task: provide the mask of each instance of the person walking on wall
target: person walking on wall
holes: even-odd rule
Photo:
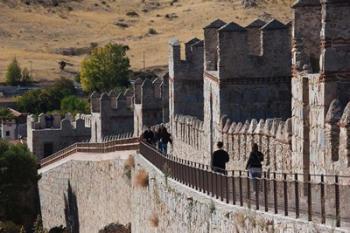
[[[164,154],[168,153],[167,152],[167,146],[169,142],[172,143],[171,134],[169,133],[164,125],[161,125],[161,126],[158,132],[159,144],[159,150]]]
[[[153,144],[154,142],[154,134],[152,130],[151,130],[149,126],[148,126],[146,130],[143,133],[141,137],[141,139],[145,141],[150,144]]]
[[[213,171],[221,173],[226,174],[226,164],[229,160],[229,156],[227,152],[223,149],[223,144],[220,140],[218,143],[217,141],[217,146],[218,150],[215,151],[212,156],[211,161],[211,167]]]
[[[250,154],[249,158],[247,162],[246,168],[249,172],[249,176],[254,179],[253,188],[254,186],[254,191],[256,191],[257,184],[257,179],[255,178],[261,178],[262,172],[262,162],[264,159],[264,155],[258,150],[258,146],[255,142],[252,146],[252,150]]]

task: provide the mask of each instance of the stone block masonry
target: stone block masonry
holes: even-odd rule
[[[189,233],[206,232],[210,233],[235,232],[259,233],[280,232],[290,233],[301,232],[333,232],[338,233],[347,231],[301,220],[248,209],[244,207],[233,206],[213,199],[173,180],[157,169],[140,154],[135,154],[135,166],[132,170],[131,177],[135,177],[136,173],[143,168],[147,173],[149,178],[148,187],[134,186],[133,178],[129,179],[125,174],[124,162],[131,152],[109,153],[99,157],[92,154],[76,154],[40,170],[42,177],[39,183],[39,189],[43,221],[46,228],[60,225],[67,226],[75,232],[88,233],[94,233],[109,223],[116,222],[124,224],[131,223],[133,233],[145,233],[154,232],[175,233],[180,232]]]
[[[62,120],[60,114],[55,114],[51,115],[47,114],[40,114],[37,119],[32,115],[27,116],[27,143],[29,150],[36,155],[39,160],[62,149],[74,143],[83,141],[90,140],[91,134],[91,129],[89,126],[89,121],[90,117],[85,115],[77,115],[73,120],[73,116],[68,112]]]
[[[66,226],[75,233],[79,232],[84,233],[96,233],[105,226],[113,222],[118,222],[122,224],[126,224],[131,222],[131,181],[126,174],[124,170],[124,162],[132,152],[125,151],[121,153],[117,152],[101,155],[78,153],[63,162],[59,161],[47,168],[43,168],[40,172],[39,188],[41,212],[45,229],[49,229],[55,226],[61,225]]]

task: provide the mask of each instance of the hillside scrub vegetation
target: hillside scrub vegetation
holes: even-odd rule
[[[9,85],[16,85],[20,84],[25,85],[31,82],[32,80],[32,78],[27,68],[25,68],[22,70],[16,58],[13,58],[13,59],[9,65],[8,65],[5,76],[6,83]]]

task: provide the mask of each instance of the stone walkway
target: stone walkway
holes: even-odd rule
[[[39,174],[44,173],[67,162],[68,161],[74,160],[87,161],[96,161],[111,160],[116,158],[127,159],[130,154],[134,154],[137,152],[134,150],[128,150],[126,151],[118,151],[107,153],[87,153],[79,152],[72,155],[70,155],[65,158],[59,160],[40,169],[38,171]]]

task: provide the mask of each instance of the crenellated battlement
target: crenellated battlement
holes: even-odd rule
[[[282,172],[291,172],[292,156],[291,158],[292,149],[291,145],[292,141],[292,131],[291,118],[284,121],[278,118],[264,119],[259,120],[255,119],[243,122],[235,122],[226,116],[222,116],[219,128],[220,135],[215,138],[213,142],[223,141],[225,150],[227,150],[230,156],[229,169],[240,169],[246,162],[249,156],[253,143],[258,143],[260,150],[265,154],[265,161],[264,166],[266,170]],[[174,140],[174,153],[178,156],[191,161],[197,162],[199,161],[206,164],[210,164],[210,157],[204,153],[206,146],[204,138],[205,136],[204,123],[196,118],[191,116],[177,115],[174,121],[175,125],[173,134]]]
[[[51,114],[46,114],[42,113],[38,115],[40,116],[35,117],[34,115],[28,115],[27,118],[27,125],[32,128],[31,129],[35,130],[58,129],[65,129],[70,128],[80,130],[78,129],[90,128],[89,125],[90,125],[91,115],[83,114],[78,114],[74,117],[71,113],[66,113],[64,117],[62,118],[61,114],[57,113]]]
[[[325,122],[326,122],[324,132],[325,130],[325,142],[327,146],[325,150],[325,159],[324,163],[325,165],[324,169],[328,172],[335,172],[336,170],[340,171],[344,175],[349,175],[349,172],[344,173],[350,166],[350,150],[349,146],[350,140],[350,102],[344,107],[338,99],[334,99],[331,103],[326,115]]]
[[[290,72],[290,42],[289,27],[275,19],[268,22],[257,19],[245,27],[241,26],[234,22],[226,23],[221,20],[216,20],[204,28],[205,62],[207,71],[218,71],[216,75],[218,79],[228,79],[244,77],[250,78],[253,77],[270,77],[271,75],[283,77],[284,76],[288,77]],[[279,66],[275,66],[278,62]]]
[[[123,92],[118,92],[113,90],[108,93],[100,93],[102,94],[96,92],[92,93],[90,98],[91,102],[91,110],[92,114],[91,121],[91,142],[102,142],[104,138],[108,136],[133,132],[133,98],[134,92],[132,89],[128,89]]]
[[[147,78],[143,80],[139,78],[134,81],[134,98],[135,102],[134,107],[134,136],[140,136],[146,126],[151,126],[159,124],[164,122],[164,114],[168,111],[166,111],[168,104],[168,80],[164,78],[163,79],[157,78],[153,80]]]
[[[63,119],[60,114],[56,113],[57,114],[41,114],[37,117],[30,115],[27,116],[27,140],[28,148],[40,159],[45,157],[76,142],[90,140],[91,134],[91,126],[87,123],[89,116],[87,115],[81,115],[79,114],[74,117],[71,113],[66,113]]]
[[[204,60],[204,42],[196,38],[192,39],[185,44],[185,60],[181,60],[181,47],[180,42],[174,38],[169,43],[169,87],[170,91],[169,100],[169,107],[170,121],[173,121],[173,117],[178,114],[183,115],[191,115],[203,120],[203,72],[204,68],[203,64]],[[190,100],[191,105],[187,104]]]
[[[115,90],[113,90],[107,93],[105,92],[103,93],[93,92],[90,97],[91,105],[91,112],[96,112],[107,111],[118,110],[120,111],[124,109],[132,109],[133,105],[132,98],[134,94],[132,89],[127,89],[123,92],[118,92]]]

